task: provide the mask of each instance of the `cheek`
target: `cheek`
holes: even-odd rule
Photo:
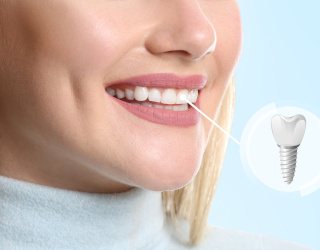
[[[208,116],[213,120],[215,120],[215,116],[219,106],[221,103],[223,94],[227,85],[224,78],[220,82],[216,81],[213,82],[212,85],[202,91],[201,96],[200,109]],[[208,136],[210,128],[212,125],[212,123],[206,119],[207,118],[202,117],[204,128],[206,135],[206,139]]]
[[[200,104],[201,109],[210,117],[214,119],[216,113],[218,108],[221,103],[223,95],[228,84],[229,84],[240,53],[242,38],[242,33],[240,15],[238,7],[235,1],[227,1],[210,4],[211,13],[209,14],[216,30],[217,38],[217,43],[215,51],[214,51],[212,60],[209,59],[208,68],[213,68],[211,77],[212,81],[202,93],[202,101]],[[211,128],[211,124],[207,119],[203,118],[206,133]],[[215,10],[216,7],[219,11]]]
[[[124,48],[120,47],[126,45],[123,41],[125,32],[122,32],[123,28],[120,24],[111,19],[106,18],[107,13],[102,14],[92,7],[83,4],[76,5],[70,1],[57,1],[59,2],[49,4],[48,8],[37,11],[37,15],[27,15],[27,22],[30,26],[29,30],[33,30],[33,37],[32,42],[37,54],[42,58],[46,56],[67,68],[72,75],[79,77],[86,75],[96,75],[106,71],[109,65],[117,59],[117,57]],[[114,14],[110,16],[117,17]]]
[[[242,29],[240,15],[238,7],[235,3],[231,4],[227,12],[223,12],[218,15],[215,19],[217,36],[217,45],[215,53],[217,58],[218,66],[220,68],[221,74],[231,73],[238,59],[240,52],[242,41]]]
[[[116,57],[122,49],[116,46],[120,44],[121,36],[116,27],[108,27],[112,25],[107,23],[103,23],[94,17],[88,16],[74,18],[81,20],[82,24],[74,27],[71,25],[69,28],[70,32],[63,33],[63,40],[59,48],[62,53],[61,55],[66,60],[66,64],[70,67],[70,72],[78,76],[86,74],[92,74],[96,75],[102,72],[106,72],[109,65],[117,59]]]

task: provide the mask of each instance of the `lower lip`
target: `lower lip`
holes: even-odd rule
[[[197,124],[200,120],[200,114],[193,108],[188,105],[188,110],[184,111],[176,111],[159,108],[131,104],[116,98],[106,93],[110,97],[128,111],[138,117],[151,122],[165,125],[174,126],[184,127],[193,126]],[[194,105],[199,106],[199,97]]]

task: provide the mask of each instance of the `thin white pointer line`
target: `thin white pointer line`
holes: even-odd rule
[[[207,119],[215,126],[217,127],[228,136],[236,143],[240,145],[240,141],[235,138],[231,135],[224,129],[220,126],[213,120],[204,113],[193,104],[184,96],[181,98],[183,99],[190,105],[195,109],[202,115]]]

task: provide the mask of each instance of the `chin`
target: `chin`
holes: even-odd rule
[[[135,162],[132,166],[132,170],[136,173],[133,173],[136,185],[141,187],[147,189],[155,191],[162,191],[175,190],[181,188],[189,183],[198,172],[200,168],[202,158],[200,154],[183,154],[179,153],[175,154],[171,153],[165,157],[163,157],[159,160],[149,160],[145,156],[145,158]]]

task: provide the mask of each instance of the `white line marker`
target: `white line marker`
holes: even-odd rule
[[[182,100],[183,99],[190,105],[195,109],[202,115],[207,119],[215,126],[217,127],[228,136],[236,143],[239,145],[240,145],[240,141],[235,138],[231,135],[224,129],[213,120],[209,117],[193,104],[185,97],[187,96],[182,96]]]

